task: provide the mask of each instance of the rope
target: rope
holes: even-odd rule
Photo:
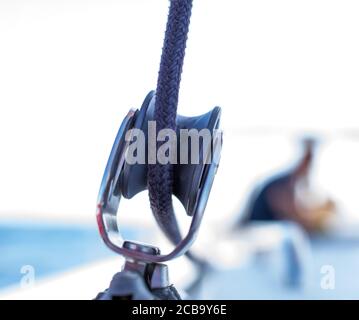
[[[179,91],[187,38],[189,28],[192,5],[193,0],[170,0],[170,5],[160,66],[158,77],[156,95],[154,120],[156,121],[157,132],[163,129],[176,129],[176,120]],[[148,186],[151,209],[158,224],[167,237],[175,244],[181,242],[181,236],[175,215],[172,202],[173,174],[173,168],[171,164],[164,165],[157,163],[148,166]],[[166,142],[157,142],[157,151],[159,146]]]

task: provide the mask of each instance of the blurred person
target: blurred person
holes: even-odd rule
[[[255,189],[252,193],[245,212],[244,218],[237,223],[237,227],[245,225],[250,222],[287,220],[295,222],[311,233],[320,231],[325,229],[328,222],[334,214],[336,207],[335,203],[330,199],[326,199],[319,204],[315,199],[315,192],[311,190],[309,182],[314,161],[316,154],[315,150],[317,142],[312,138],[307,138],[302,140],[302,149],[300,159],[294,167],[283,173],[271,178],[260,187]]]

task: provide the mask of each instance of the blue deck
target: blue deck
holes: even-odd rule
[[[311,272],[307,279],[307,285],[300,287],[292,287],[286,286],[283,280],[274,269],[272,262],[250,263],[238,269],[234,269],[218,272],[209,278],[203,290],[204,294],[203,298],[212,299],[359,299],[359,279],[357,276],[357,270],[359,270],[359,244],[358,240],[344,240],[325,238],[316,238],[311,240],[312,248],[312,258],[309,267]],[[334,267],[335,271],[335,286],[334,290],[322,289],[321,285],[321,281],[324,275],[320,272],[323,265],[330,265]]]

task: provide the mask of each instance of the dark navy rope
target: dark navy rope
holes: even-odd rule
[[[179,90],[188,32],[189,28],[192,5],[193,0],[170,0],[170,6],[162,53],[157,85],[154,117],[157,125],[157,132],[162,129],[171,129],[175,130]],[[171,241],[176,244],[181,240],[181,236],[174,212],[172,201],[173,175],[173,169],[171,164],[163,165],[157,163],[148,167],[148,183],[149,197],[152,211],[157,222],[162,230]],[[158,142],[157,147],[161,146]]]

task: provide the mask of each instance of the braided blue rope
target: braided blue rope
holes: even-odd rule
[[[192,5],[193,0],[171,0],[170,5],[168,18],[158,77],[157,85],[154,117],[156,122],[157,132],[163,129],[176,129],[176,120],[179,91],[187,38],[189,28]],[[173,175],[173,168],[171,164],[163,165],[158,163],[148,166],[148,186],[151,209],[158,224],[167,237],[175,244],[181,241],[181,236],[174,212],[172,201]],[[157,143],[157,150],[160,145],[165,142]]]

